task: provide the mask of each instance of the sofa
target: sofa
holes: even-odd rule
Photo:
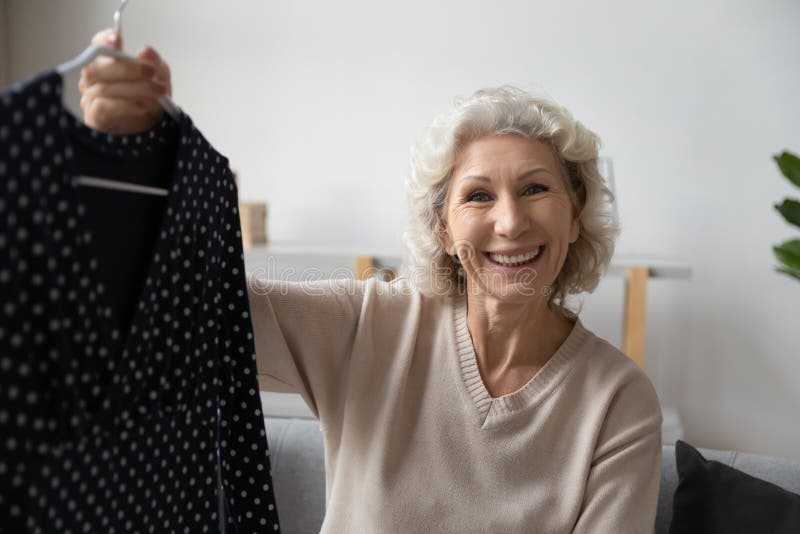
[[[319,532],[325,512],[325,478],[323,444],[319,426],[316,420],[267,417],[265,419],[269,443],[272,473],[282,532],[286,534],[310,534]],[[766,456],[708,449],[698,449],[706,459],[719,461],[754,476],[771,482],[789,491],[800,493],[800,463]],[[656,534],[667,534],[672,517],[672,498],[678,483],[674,445],[663,445],[661,485],[655,528]]]

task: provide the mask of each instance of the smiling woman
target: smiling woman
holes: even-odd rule
[[[320,422],[324,437],[326,477],[326,515],[320,532],[563,533],[640,533],[653,531],[661,460],[661,414],[656,392],[641,368],[616,349],[587,330],[565,303],[566,295],[593,290],[612,253],[617,226],[609,208],[611,195],[597,171],[598,138],[552,101],[511,87],[481,90],[438,119],[412,151],[412,173],[408,181],[411,215],[406,237],[416,264],[411,283],[340,280],[295,284],[250,277],[248,290],[257,362],[267,391],[299,393]],[[87,122],[126,129],[146,112],[114,115],[114,102],[93,108],[91,84],[84,88]],[[95,66],[124,92],[131,83],[101,64]],[[280,509],[281,517],[304,511]]]

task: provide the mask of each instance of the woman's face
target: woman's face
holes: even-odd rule
[[[448,254],[458,254],[466,274],[467,288],[471,295],[483,294],[511,300],[528,299],[532,296],[547,296],[565,260],[569,245],[577,240],[580,227],[576,212],[573,207],[561,166],[550,147],[544,143],[515,135],[501,135],[476,139],[466,145],[456,159],[451,179],[446,207],[444,240]]]

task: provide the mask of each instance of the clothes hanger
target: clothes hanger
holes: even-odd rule
[[[98,56],[126,59],[135,59],[121,51],[92,44],[76,57],[57,66],[55,70],[62,76],[83,68],[93,61]],[[80,185],[99,188],[119,190],[161,196],[165,196],[169,193],[167,189],[147,186],[103,178],[83,176],[78,176],[74,181]],[[161,96],[158,100],[162,107],[176,122],[180,120],[181,111],[169,96]],[[121,36],[122,23],[121,19],[123,10],[129,0],[121,0],[121,4],[114,14],[114,30]]]
[[[101,55],[116,58],[135,59],[121,51],[97,45],[89,45],[79,56],[56,67],[56,71],[63,76],[76,70],[81,69],[93,61],[96,57]],[[178,122],[181,112],[177,105],[176,106],[169,96],[163,96],[159,98],[159,102],[168,114]],[[122,11],[128,2],[128,0],[121,0],[121,4],[114,14],[114,29],[120,36],[122,27],[121,21]]]

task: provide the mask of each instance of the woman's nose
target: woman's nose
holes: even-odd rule
[[[530,228],[530,219],[521,203],[514,199],[505,199],[499,201],[496,205],[495,230],[497,235],[510,239],[514,239]]]

